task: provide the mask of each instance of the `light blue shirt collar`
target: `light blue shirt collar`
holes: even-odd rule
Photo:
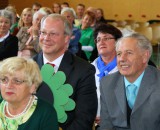
[[[126,87],[131,84],[135,84],[133,85],[137,86],[138,90],[139,89],[142,79],[144,75],[144,70],[143,73],[132,83],[130,83],[124,76],[124,80],[125,86]]]

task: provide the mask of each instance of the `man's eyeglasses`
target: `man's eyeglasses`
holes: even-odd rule
[[[107,37],[109,38],[106,37],[104,38],[97,38],[94,40],[96,44],[97,43],[98,43],[102,41],[102,42],[106,42],[112,39],[116,39],[112,37]]]
[[[60,35],[60,33],[52,32],[48,33],[44,31],[40,31],[40,35],[44,37],[48,36],[52,38],[56,37]]]
[[[12,81],[10,82],[14,85],[20,85],[25,82],[26,82],[26,80],[22,80],[15,78],[14,78],[10,80],[9,80],[9,78],[7,77],[1,77],[0,80],[0,84],[3,85],[8,86],[9,82],[10,81]]]

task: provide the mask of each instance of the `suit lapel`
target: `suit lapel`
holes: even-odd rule
[[[144,76],[141,83],[138,94],[136,98],[135,104],[132,111],[132,114],[141,106],[150,95],[154,88],[154,86],[153,86],[155,79],[153,74],[152,76],[149,74],[152,74],[152,72],[149,68],[148,66],[145,71]]]
[[[120,77],[117,82],[115,89],[115,93],[118,104],[120,106],[121,110],[125,116],[126,117],[127,117],[127,113],[126,100],[125,90],[124,85],[123,76],[120,76]]]
[[[65,73],[66,77],[67,78],[68,78],[70,73],[73,68],[73,55],[67,51],[66,53],[65,51],[65,53],[60,64],[58,71],[63,71]]]
[[[39,66],[40,70],[43,65],[44,64],[43,59],[43,54],[44,53],[40,52],[37,57],[36,61]]]

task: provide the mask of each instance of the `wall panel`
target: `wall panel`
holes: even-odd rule
[[[52,7],[52,3],[54,2],[58,2],[60,3],[65,2],[63,1],[69,2],[71,7],[76,8],[76,6],[78,3],[82,3],[86,5],[86,7],[92,6],[98,8],[100,8],[99,7],[103,9],[105,13],[105,17],[108,19],[122,20],[129,19],[133,19],[139,21],[145,21],[151,19],[160,19],[160,11],[159,7],[160,3],[160,0],[82,0],[52,0],[37,0],[37,2],[39,2],[44,6]],[[33,0],[21,0],[23,1],[17,0],[9,0],[9,3],[15,5],[19,13],[21,12],[23,8],[27,7],[31,7]]]

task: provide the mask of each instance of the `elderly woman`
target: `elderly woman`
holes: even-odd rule
[[[47,103],[42,100],[38,98],[34,95],[39,86],[42,81],[41,75],[38,67],[36,63],[31,59],[26,59],[18,57],[13,57],[7,59],[0,62],[0,82],[1,94],[3,99],[0,104],[0,130],[58,130],[58,125],[57,116],[54,108]]]
[[[118,71],[117,66],[116,57],[115,44],[118,38],[122,37],[122,32],[113,26],[108,24],[102,23],[98,25],[97,26],[95,29],[94,34],[95,41],[97,48],[99,56],[99,57],[94,60],[92,64],[95,66],[96,70],[95,77],[97,89],[98,101],[98,108],[96,122],[98,125],[100,121],[100,87],[99,89],[100,83],[100,79],[105,76],[107,76],[107,75],[115,72]]]
[[[73,8],[65,7],[67,8],[63,8],[61,12],[61,15],[67,18],[70,23],[72,27],[72,34],[69,45],[68,49],[71,53],[76,54],[78,53],[79,49],[82,49],[80,48],[79,48],[80,44],[79,42],[81,35],[81,33],[80,29],[79,29],[72,24],[74,24],[74,20],[76,16],[76,14]]]
[[[12,14],[13,13],[7,10],[0,10],[0,60],[2,60],[9,57],[16,56],[18,51],[18,41],[17,37],[11,35],[9,30],[14,21],[14,15]]]
[[[43,10],[39,9],[41,10],[38,10],[38,11],[34,13],[32,22],[32,26],[28,29],[29,35],[30,33],[29,41],[26,43],[30,52],[29,58],[30,57],[31,57],[40,52],[41,50],[40,46],[39,45],[39,37],[40,27],[40,23],[42,18],[48,15],[48,13]]]

